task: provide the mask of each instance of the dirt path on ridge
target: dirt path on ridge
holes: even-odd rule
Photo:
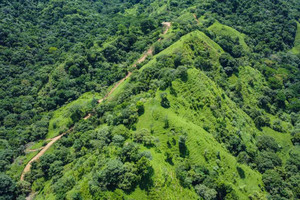
[[[50,141],[47,145],[36,150],[34,151],[41,150],[38,154],[31,159],[26,165],[21,175],[20,180],[23,181],[26,173],[28,173],[30,170],[32,162],[36,161],[37,160],[57,141],[63,136],[72,131],[73,129],[73,127],[72,126],[69,130],[51,139],[48,139],[48,141]],[[119,81],[117,83],[103,98],[98,100],[97,102],[100,103],[107,99],[119,86],[122,83],[128,78],[131,76],[132,72],[129,72],[126,77],[125,77]],[[142,57],[137,60],[135,64],[133,64],[133,67],[136,67],[136,65],[143,62],[149,56],[153,54],[153,46],[151,46],[142,56]],[[163,35],[166,34],[171,26],[171,22],[163,22],[162,25],[167,28],[163,31]],[[89,114],[82,119],[86,120],[88,119],[93,115],[89,113]],[[161,41],[161,38],[159,38],[158,41]]]
[[[197,14],[193,14],[194,17],[197,23],[198,25],[199,23],[199,21],[196,15]]]

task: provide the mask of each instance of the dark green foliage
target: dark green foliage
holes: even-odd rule
[[[205,71],[207,71],[211,69],[212,68],[212,64],[210,63],[209,59],[206,58],[206,59],[202,57],[197,57],[195,60],[195,64],[194,62],[195,67],[196,67]]]
[[[228,53],[225,53],[221,54],[221,55],[219,59],[220,64],[221,64],[226,74],[230,76],[231,74],[237,70],[237,64],[234,58],[232,58]]]
[[[106,165],[106,167],[98,173],[96,179],[100,187],[104,189],[111,189],[115,188],[120,181],[120,179],[124,172],[123,164],[121,161],[117,160],[110,160]]]
[[[61,178],[53,185],[55,193],[56,193],[56,198],[57,200],[60,199],[64,199],[66,196],[66,192],[70,190],[75,184],[75,180],[74,177],[71,176],[66,178],[65,177]]]
[[[293,144],[295,145],[299,145],[300,143],[300,132],[296,133],[295,133],[292,139]]]
[[[170,127],[168,116],[165,116],[164,121],[164,128],[167,129]]]
[[[152,146],[154,143],[154,137],[151,135],[149,130],[144,128],[145,129],[142,129],[138,131],[134,134],[134,141],[138,143],[142,143],[146,146]]]
[[[236,168],[240,177],[240,178],[244,179],[245,177],[245,173],[243,169],[241,167],[237,166]]]
[[[227,25],[231,26],[245,33],[254,39],[251,41],[255,46],[255,50],[258,51],[265,50],[269,48],[275,51],[282,50],[291,47],[293,44],[293,40],[295,32],[296,26],[293,20],[294,17],[299,18],[299,13],[295,10],[291,9],[300,5],[297,1],[292,1],[287,4],[286,1],[268,1],[264,0],[259,3],[253,0],[249,1],[244,0],[240,1],[234,1],[226,0],[224,1],[218,1],[207,4],[199,5],[199,9],[209,10],[216,14],[216,18]],[[268,15],[263,14],[266,9],[270,11]],[[260,23],[260,22],[263,18],[266,23]],[[272,24],[278,24],[277,28]],[[280,25],[276,22],[281,21]],[[267,36],[272,35],[272,38]],[[270,50],[264,52],[270,52]]]
[[[262,193],[266,190],[268,199],[300,199],[299,151],[297,147],[299,143],[299,71],[300,59],[288,50],[293,46],[296,29],[295,21],[300,18],[298,1],[241,0],[199,1],[194,0],[178,1],[100,0],[90,1],[5,1],[0,3],[0,66],[0,172],[14,169],[10,165],[18,156],[23,155],[28,142],[45,139],[53,111],[76,99],[85,92],[97,92],[105,96],[107,88],[125,76],[129,71],[133,72],[123,91],[115,90],[118,94],[97,105],[97,99],[93,99],[87,111],[79,106],[73,106],[67,111],[72,121],[67,126],[74,125],[73,133],[65,136],[52,147],[51,151],[32,164],[31,171],[25,177],[28,182],[15,183],[9,176],[1,174],[0,199],[20,199],[29,193],[31,182],[41,197],[51,192],[58,199],[82,199],[89,195],[96,199],[126,199],[137,187],[149,198],[159,194],[160,185],[169,191],[173,183],[180,182],[181,186],[191,189],[203,199],[240,199],[239,195],[250,193],[249,188],[236,192],[240,179],[247,180],[252,174],[251,168],[260,172],[263,178]],[[187,134],[173,129],[176,125],[173,119],[178,116],[184,118],[202,128],[212,134],[219,149],[215,152],[200,148],[205,162],[196,166],[189,151],[194,152],[192,137],[187,140]],[[195,94],[207,85],[205,78],[209,78],[209,84],[217,84],[216,91],[207,91],[194,96],[181,95],[177,84],[191,84],[190,70],[201,70],[200,79],[191,90]],[[169,52],[175,45],[159,54],[192,30],[201,30],[222,47],[224,51],[216,50],[211,40],[199,43],[195,38],[183,44],[183,48]],[[242,33],[249,49],[240,44],[240,38],[229,36],[221,36],[205,29],[217,20]],[[162,127],[141,121],[150,110],[147,106],[156,100],[156,93],[160,93],[160,105],[167,109],[169,113],[153,113],[153,117]],[[150,161],[155,150],[155,156],[161,154],[164,167],[169,167],[164,175],[164,182],[154,183],[152,164],[156,165],[157,157]],[[222,180],[226,168],[223,162],[226,151],[235,156],[239,163],[232,167],[235,177],[229,180]],[[132,65],[154,42],[154,57],[149,56],[144,62],[137,65],[137,70]],[[162,21],[172,21],[172,30],[158,41]],[[294,147],[289,143],[282,148],[277,144],[283,135],[290,131]],[[252,69],[253,77],[249,78],[240,72],[247,66]],[[264,135],[266,125],[272,129],[273,137]],[[93,115],[89,120],[80,120],[89,110]],[[176,169],[176,177],[168,178],[173,169]],[[199,23],[192,18],[194,12],[199,19]],[[189,116],[188,105],[195,112]],[[180,112],[186,108],[187,112]],[[175,115],[168,114],[174,111]]]
[[[264,151],[260,153],[259,154],[256,159],[255,162],[259,171],[261,172],[265,172],[266,170],[275,168],[276,166],[280,166],[282,165],[282,161],[281,160],[275,153],[271,152]]]
[[[161,106],[165,108],[169,108],[170,107],[170,103],[167,97],[167,93],[161,93],[160,98],[161,96]]]
[[[187,140],[186,136],[179,136],[179,140],[178,141],[180,156],[183,157],[189,156],[188,155],[188,150],[186,144],[186,138]]]
[[[14,199],[16,194],[15,192],[16,188],[15,182],[8,176],[2,173],[0,175],[0,198],[1,200],[5,200]]]
[[[142,101],[138,101],[136,104],[136,106],[138,110],[139,115],[142,115],[144,112],[144,103]]]
[[[227,184],[228,183],[220,182],[222,183],[218,183],[217,188],[218,195],[217,193],[218,200],[219,199],[230,199],[237,200],[238,198],[238,197],[233,189],[231,185]]]
[[[239,153],[237,157],[237,161],[240,163],[248,164],[250,162],[250,158],[248,154],[246,153],[248,152],[243,151]]]
[[[257,140],[257,144],[256,144],[259,150],[261,151],[265,150],[266,151],[270,151],[277,152],[279,149],[279,147],[277,143],[274,138],[273,138],[269,136],[263,135],[264,136],[259,136]]]
[[[181,80],[186,81],[188,77],[186,76],[188,76],[187,72],[187,68],[184,66],[178,66],[178,68],[176,70],[177,77],[181,78]]]
[[[45,138],[49,126],[37,124],[37,128],[31,125],[40,121],[48,111],[54,110],[68,102],[76,99],[85,92],[90,91],[101,92],[106,87],[112,84],[126,75],[127,71],[126,67],[133,63],[141,52],[145,50],[151,40],[151,44],[157,35],[158,20],[142,16],[138,19],[128,16],[121,17],[115,14],[139,3],[128,1],[123,2],[117,1],[64,1],[53,2],[43,1],[28,2],[8,1],[4,0],[1,4],[0,42],[1,49],[0,62],[1,82],[0,99],[0,126],[4,127],[13,133],[14,137],[10,137],[8,133],[4,136],[15,149],[27,142]],[[72,119],[74,123],[83,116],[76,108],[72,114]],[[15,155],[20,155],[17,151]]]

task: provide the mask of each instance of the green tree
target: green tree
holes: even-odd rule
[[[161,106],[165,108],[169,108],[170,107],[170,103],[167,97],[167,93],[162,93],[160,94],[161,100]]]
[[[281,160],[275,153],[271,152],[264,151],[260,153],[258,153],[260,154],[256,157],[255,162],[259,171],[261,172],[265,172],[266,170],[275,168],[276,166],[280,166],[282,165],[282,161]]]
[[[279,146],[273,137],[265,135],[261,135],[263,136],[259,136],[257,140],[257,144],[256,144],[259,150],[261,151],[265,150],[266,151],[270,151],[277,152],[279,150]]]
[[[14,181],[8,176],[4,174],[1,173],[0,176],[0,200],[5,200],[14,199],[16,190],[16,185]]]
[[[201,197],[206,200],[212,200],[216,198],[217,194],[216,190],[209,188],[202,184],[198,184],[200,185],[196,185],[195,188],[196,193]]]

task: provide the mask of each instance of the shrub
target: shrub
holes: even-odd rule
[[[279,149],[279,147],[277,143],[273,137],[265,135],[261,136],[259,136],[257,140],[257,144],[256,144],[259,150],[261,151],[265,150],[266,151],[270,151],[277,152]]]
[[[170,107],[170,103],[167,97],[167,93],[161,93],[160,98],[161,96],[161,106],[165,108],[169,108]]]
[[[196,193],[201,197],[206,200],[211,200],[215,199],[217,194],[216,190],[212,189],[209,188],[202,184],[198,184],[200,185],[196,185],[195,188]]]
[[[281,160],[275,153],[271,152],[264,151],[260,153],[259,153],[258,157],[255,160],[257,167],[260,172],[265,172],[266,170],[275,168],[276,166],[280,166],[282,165],[282,161]]]

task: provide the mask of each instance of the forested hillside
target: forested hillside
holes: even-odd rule
[[[300,0],[184,0],[180,1],[138,0],[53,0],[11,1],[5,0],[0,3],[0,199],[23,199],[27,196],[37,199],[214,199],[300,199],[300,81]]]

